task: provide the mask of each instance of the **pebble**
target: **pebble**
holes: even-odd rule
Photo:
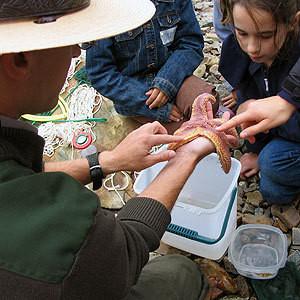
[[[299,246],[300,244],[300,228],[294,228],[296,227],[292,228],[292,244],[295,245]]]

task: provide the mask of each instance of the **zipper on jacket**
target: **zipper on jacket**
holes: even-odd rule
[[[264,80],[265,90],[268,96],[269,96],[269,86],[268,73],[268,69],[264,67]]]

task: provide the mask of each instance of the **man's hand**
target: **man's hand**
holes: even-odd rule
[[[175,156],[175,152],[171,150],[167,150],[154,154],[149,154],[152,147],[157,145],[180,141],[182,140],[182,137],[168,135],[166,130],[159,122],[155,121],[155,122],[146,124],[131,133],[117,146],[111,151],[104,152],[100,153],[100,162],[105,173],[109,173],[122,170],[133,171],[139,171],[160,162],[169,160]]]
[[[148,105],[150,109],[157,108],[161,107],[167,103],[168,99],[168,97],[164,92],[157,88],[152,88],[154,89],[150,89],[146,94],[149,98],[146,101],[146,105]]]
[[[217,130],[222,131],[226,130],[230,128],[235,127],[240,125],[242,129],[240,136],[241,138],[248,139],[250,143],[255,143],[255,135],[261,132],[267,132],[269,129],[277,127],[287,122],[290,117],[296,109],[294,106],[282,98],[278,96],[274,96],[266,98],[257,100],[249,100],[242,104],[239,108],[236,116],[231,119],[224,124],[218,127]]]
[[[176,159],[179,159],[184,155],[191,158],[195,157],[199,160],[206,156],[207,155],[215,151],[215,147],[211,141],[204,137],[200,137],[184,145],[177,149],[176,153],[177,153]],[[228,146],[237,145],[237,139],[235,136],[231,135],[226,135],[227,142]],[[213,119],[213,112],[212,105],[209,101],[206,107],[208,119],[211,120]],[[228,121],[230,117],[230,113],[229,112],[225,112],[222,117],[223,120]]]
[[[176,105],[174,105],[173,104],[172,109],[169,115],[169,122],[179,122],[183,119],[183,115],[182,113]]]

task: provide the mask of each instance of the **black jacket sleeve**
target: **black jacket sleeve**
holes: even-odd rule
[[[297,110],[298,109],[300,108],[300,57],[298,60],[283,83],[282,88],[282,90],[277,94],[292,104],[296,106]]]
[[[106,299],[112,300],[124,298],[131,288],[136,282],[143,267],[147,262],[149,257],[149,252],[157,249],[161,238],[171,220],[170,215],[166,208],[160,203],[152,199],[139,197],[129,200],[117,216],[113,213],[99,209],[95,219],[95,223],[88,236],[78,253],[72,269],[68,277],[64,280],[62,296],[63,300],[87,299],[91,300]]]

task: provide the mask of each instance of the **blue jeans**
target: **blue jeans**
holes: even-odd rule
[[[293,201],[300,192],[300,143],[290,141],[279,138],[275,138],[265,146],[259,155],[260,177],[261,175],[260,184],[260,190],[265,200],[270,203],[276,203],[285,204]]]

